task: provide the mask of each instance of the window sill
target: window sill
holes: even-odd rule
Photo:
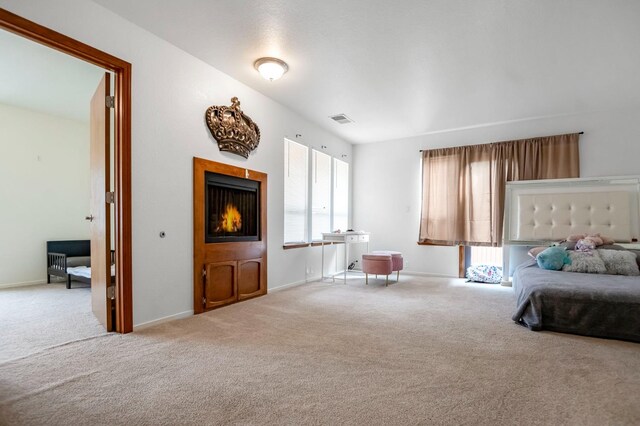
[[[284,250],[300,248],[307,247],[309,246],[309,243],[286,243],[288,244],[284,244],[283,247]]]
[[[315,247],[325,245],[340,244],[344,244],[341,242],[332,242],[328,241],[324,242],[320,241],[313,241],[315,242],[307,243],[308,242],[302,243],[288,243],[283,245],[283,249],[285,250],[301,248],[310,247]]]
[[[427,246],[446,247],[453,247],[460,246],[457,244],[448,244],[440,243],[428,242],[424,242],[418,241],[417,243],[418,245]]]

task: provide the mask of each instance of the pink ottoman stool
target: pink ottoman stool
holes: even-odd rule
[[[362,255],[362,270],[366,275],[366,283],[368,286],[368,274],[386,275],[386,280],[385,285],[388,286],[388,276],[393,270],[392,256],[388,254],[376,254],[370,253]]]
[[[399,273],[403,268],[403,258],[401,252],[393,251],[373,251],[372,254],[386,254],[391,255],[392,259],[392,271],[397,271],[397,277],[396,281],[400,280],[399,279]]]

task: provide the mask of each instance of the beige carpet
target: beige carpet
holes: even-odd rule
[[[510,321],[514,305],[511,289],[486,285],[469,285],[456,280],[404,276],[399,283],[386,288],[378,283],[365,287],[362,281],[350,281],[348,285],[317,283],[292,288],[212,312],[123,336],[111,334],[52,348],[28,357],[0,364],[0,423],[15,425],[48,424],[98,425],[117,424],[144,425],[219,424],[528,424],[618,425],[640,423],[640,344],[526,330]]]
[[[56,345],[106,333],[91,311],[91,297],[89,285],[73,281],[71,289],[66,289],[64,280],[47,284],[0,289],[0,362],[28,355]]]

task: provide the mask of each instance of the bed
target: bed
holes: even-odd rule
[[[61,241],[47,241],[46,245],[47,249],[47,283],[50,283],[50,277],[53,275],[66,279],[66,288],[70,290],[72,281],[77,281],[89,284],[91,283],[91,269],[90,265],[91,259],[90,240],[65,240]],[[115,283],[115,251],[111,249],[111,284]]]
[[[599,337],[613,338],[640,342],[640,278],[636,276],[606,275],[545,270],[538,267],[536,261],[531,259],[516,268],[513,278],[513,287],[516,298],[516,310],[512,319],[534,331],[547,330]]]
[[[73,280],[89,284],[91,284],[91,266],[77,266],[75,267],[68,267],[67,270],[68,279],[67,280],[67,288],[70,288],[71,282]],[[111,263],[111,283],[114,284],[115,282],[115,264]]]
[[[544,245],[559,241],[572,234],[583,233],[600,233],[611,237],[623,245],[631,246],[638,241],[640,213],[640,177],[616,177],[612,178],[566,179],[543,181],[514,182],[507,185],[505,209],[504,252],[504,271],[509,271],[509,256],[514,248]],[[640,276],[630,276],[554,271],[539,268],[535,260],[529,259],[515,268],[512,283],[516,300],[516,307],[512,320],[535,331],[547,330],[599,337],[620,339],[640,342]]]

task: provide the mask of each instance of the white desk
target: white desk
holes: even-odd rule
[[[340,242],[345,244],[344,263],[345,267],[344,272],[344,281],[346,282],[348,267],[348,249],[350,244],[357,243],[367,243],[367,253],[369,250],[369,242],[370,234],[365,232],[346,232],[342,233],[322,233],[322,255],[321,278],[323,281],[325,277],[324,272],[324,251],[326,242]],[[335,273],[328,278],[332,278],[335,282]],[[336,266],[337,264],[337,255],[336,257]]]

